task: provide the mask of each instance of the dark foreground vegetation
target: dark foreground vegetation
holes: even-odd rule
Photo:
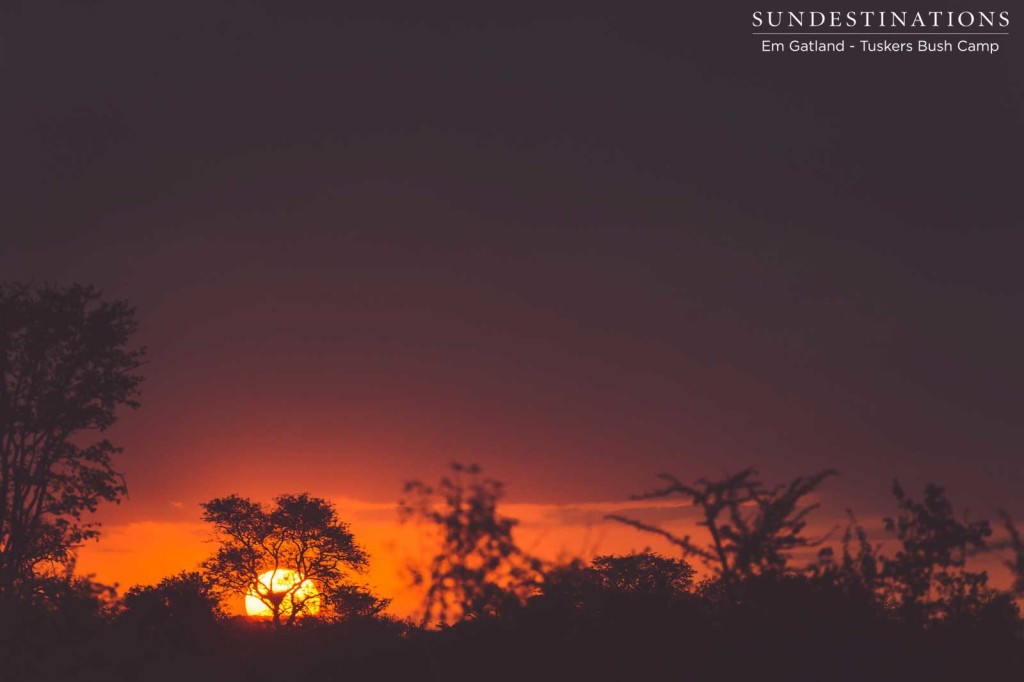
[[[646,553],[553,563],[531,556],[514,542],[515,522],[497,511],[504,489],[473,466],[457,466],[436,485],[410,481],[397,508],[403,520],[420,523],[438,542],[438,552],[414,580],[425,589],[421,619],[400,621],[386,615],[387,602],[359,581],[370,560],[330,501],[304,494],[283,494],[268,506],[233,494],[208,501],[202,509],[220,544],[204,564],[153,586],[135,586],[122,594],[74,573],[75,548],[99,533],[85,518],[101,503],[119,500],[126,488],[112,461],[121,451],[104,438],[90,444],[87,434],[102,432],[114,423],[116,408],[136,406],[144,351],[127,345],[135,329],[134,311],[122,302],[107,303],[90,287],[34,289],[15,284],[0,291],[0,680],[454,680],[946,680],[1015,679],[1024,676],[1024,642],[1017,598],[1024,594],[1024,542],[1007,514],[995,530],[989,521],[958,514],[942,488],[928,485],[919,500],[894,483],[894,513],[884,521],[884,538],[871,538],[854,517],[832,537],[809,536],[812,493],[837,472],[825,471],[769,487],[752,468],[723,478],[689,483],[665,474],[662,487],[634,499],[675,499],[697,512],[699,537],[681,536],[639,517],[609,517],[671,542],[679,557]],[[221,608],[226,598],[247,594],[265,606],[267,619],[228,617]],[[997,590],[978,564],[983,559],[1004,561],[1016,581]]]
[[[524,605],[500,614],[475,617],[435,631],[373,615],[334,623],[307,619],[291,629],[237,619],[219,620],[198,609],[164,602],[152,613],[103,616],[72,597],[57,611],[6,611],[3,631],[4,679],[67,680],[604,680],[661,679],[739,680],[756,678],[802,680],[936,680],[1009,679],[1023,671],[1024,649],[1018,635],[1020,625],[1013,607],[997,600],[970,617],[927,625],[908,623],[873,602],[826,581],[798,576],[757,578],[742,582],[736,599],[726,598],[717,585],[673,586],[656,573],[647,580],[620,584],[600,568],[566,571]],[[630,564],[651,558],[619,557]]]
[[[1008,565],[1019,566],[1022,548],[1008,519],[1004,539],[992,543],[989,522],[958,518],[943,491],[931,485],[920,503],[896,486],[896,513],[886,521],[894,551],[884,554],[853,521],[833,544],[803,537],[803,519],[814,506],[799,503],[825,476],[802,479],[778,488],[763,488],[752,471],[691,487],[672,482],[674,492],[690,495],[704,515],[705,542],[675,537],[685,555],[701,558],[710,576],[701,580],[687,560],[644,553],[551,564],[525,555],[512,541],[513,520],[498,515],[499,484],[480,480],[474,467],[460,467],[436,489],[411,483],[419,502],[401,504],[405,514],[418,514],[441,530],[441,550],[421,579],[429,582],[423,622],[400,621],[382,614],[384,602],[354,588],[313,613],[297,599],[278,618],[258,620],[225,616],[220,605],[225,594],[247,588],[235,564],[222,580],[223,557],[239,549],[228,542],[202,571],[183,573],[157,585],[132,588],[123,597],[81,578],[37,579],[33,597],[4,606],[2,631],[4,679],[73,680],[630,680],[634,679],[939,680],[986,679],[1024,673],[1024,639],[1014,591],[990,588],[985,572],[968,569],[973,555],[1007,549]],[[820,544],[815,561],[794,566],[787,549]],[[263,529],[283,545],[281,527]],[[281,501],[292,505],[307,496],[282,496]],[[342,538],[350,560],[355,548]],[[326,503],[311,497],[320,511]]]

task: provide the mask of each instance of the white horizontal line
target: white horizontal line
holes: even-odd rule
[[[997,36],[1005,36],[1010,34],[1007,32],[977,32],[971,33],[967,32],[949,33],[927,33],[923,32],[901,33],[884,32],[862,33],[817,32],[755,32],[751,35],[811,35],[834,36],[906,36],[941,35],[953,36],[970,35]]]

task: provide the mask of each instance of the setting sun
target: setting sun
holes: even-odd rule
[[[1024,151],[1024,8],[990,0],[891,2],[653,2],[636,12],[614,3],[238,2],[0,1],[0,682],[671,682],[822,682],[967,682],[1024,670],[1024,228],[1019,167]]]
[[[320,600],[315,586],[311,580],[303,580],[298,572],[290,569],[279,569],[261,574],[259,578],[262,589],[250,591],[245,598],[245,609],[248,616],[260,618],[273,618],[273,612],[269,603],[272,599],[270,595],[283,595],[280,605],[280,612],[290,613],[295,602],[303,607],[300,615],[316,615],[320,609]]]

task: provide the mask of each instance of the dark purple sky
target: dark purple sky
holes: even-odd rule
[[[840,505],[887,509],[890,478],[947,483],[956,501],[988,512],[997,503],[1020,511],[1024,326],[1021,254],[1022,59],[1015,35],[998,55],[762,55],[754,48],[747,5],[684,11],[684,3],[606,11],[589,2],[567,11],[521,5],[490,16],[479,2],[451,10],[420,2],[382,17],[338,3],[214,2],[103,2],[7,4],[0,18],[3,84],[0,272],[5,279],[92,283],[137,305],[150,355],[142,409],[118,426],[135,516],[159,516],[168,499],[196,500],[235,490],[259,495],[329,484],[338,492],[380,501],[396,499],[402,479],[434,476],[451,459],[479,461],[520,499],[542,501],[622,499],[667,469],[687,479],[758,464],[770,479],[835,466],[845,477],[830,486]]]

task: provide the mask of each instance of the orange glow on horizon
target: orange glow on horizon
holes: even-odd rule
[[[105,525],[100,539],[81,548],[76,568],[80,575],[93,575],[100,583],[117,584],[121,594],[134,585],[151,585],[182,570],[194,570],[212,551],[209,526],[195,517],[179,521],[146,521]],[[531,555],[556,562],[578,557],[587,560],[602,554],[626,554],[647,549],[669,556],[679,557],[678,549],[665,540],[604,519],[606,513],[621,512],[628,503],[614,502],[566,504],[507,504],[502,512],[521,521],[514,538]],[[337,501],[344,518],[350,519],[352,532],[371,557],[367,573],[353,577],[355,582],[364,583],[375,594],[392,600],[386,612],[400,618],[420,616],[426,587],[412,582],[409,566],[425,570],[438,545],[427,527],[399,523],[390,505],[343,499]],[[703,537],[687,507],[680,511],[680,517],[662,523],[676,534]],[[980,558],[994,585],[1008,585],[1012,576],[996,555]],[[822,514],[808,534],[821,535],[834,525],[845,522],[845,517]],[[247,600],[238,594],[224,602],[228,612],[235,615],[248,614]],[[880,518],[862,518],[873,537],[884,538]],[[816,549],[793,558],[798,565],[813,559]],[[706,568],[696,560],[692,562],[700,575],[706,575]]]

